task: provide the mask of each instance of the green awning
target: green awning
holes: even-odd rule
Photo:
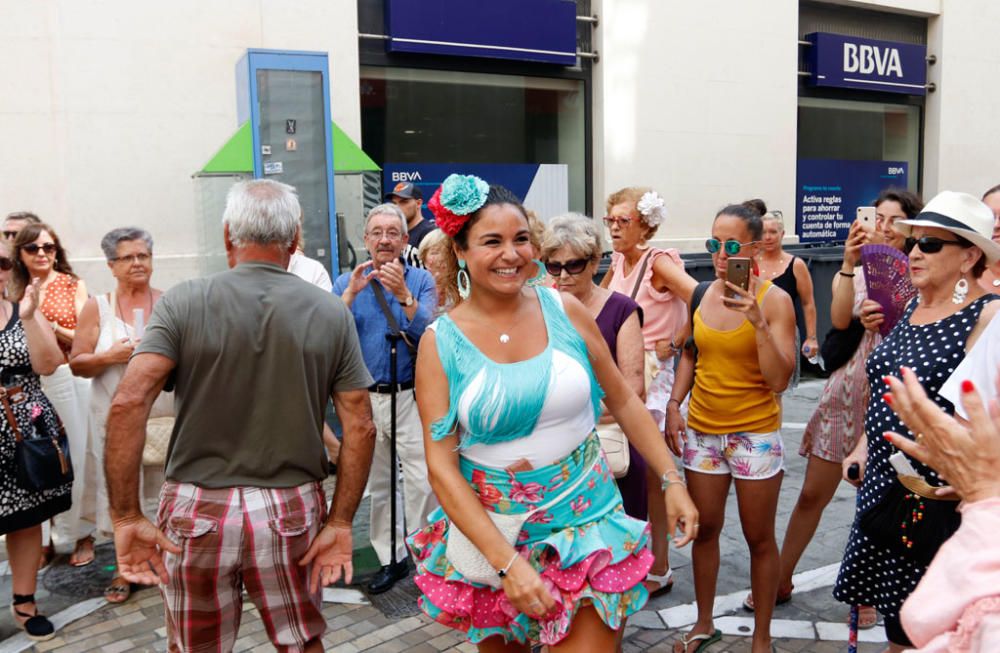
[[[236,132],[219,150],[198,174],[253,174],[252,140],[249,122],[242,124]],[[336,123],[331,121],[334,155],[334,173],[345,173],[369,171],[380,171],[379,167]]]

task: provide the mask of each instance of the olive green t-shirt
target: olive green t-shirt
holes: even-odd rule
[[[175,389],[176,420],[167,455],[166,478],[210,488],[242,486],[265,487],[291,487],[326,477],[326,457],[321,430],[328,399],[333,392],[367,388],[373,381],[363,361],[353,316],[340,299],[269,263],[251,262],[209,277],[182,283],[165,293],[157,303],[135,354],[157,353],[176,362],[172,378]]]

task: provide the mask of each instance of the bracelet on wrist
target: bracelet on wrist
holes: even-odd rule
[[[841,270],[842,271],[838,271],[838,274],[845,277],[849,278],[853,278],[856,274],[853,272],[848,273]]]
[[[506,577],[511,567],[515,561],[519,557],[519,553],[515,552],[514,554],[505,566],[497,571],[497,575],[502,579]]]
[[[661,491],[667,491],[671,485],[680,485],[686,487],[686,482],[681,477],[680,473],[675,469],[665,471],[661,478]],[[670,474],[675,474],[678,478],[670,478]]]

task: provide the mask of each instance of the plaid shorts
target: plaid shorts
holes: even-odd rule
[[[326,515],[326,500],[319,482],[281,489],[243,487],[207,489],[190,484],[169,481],[163,486],[157,520],[159,528],[184,550],[180,555],[167,554],[164,558],[170,582],[161,586],[165,608],[170,651],[232,651],[240,624],[243,587],[259,611],[271,642],[278,651],[302,651],[306,643],[323,635],[326,625],[321,612],[321,595],[307,592],[311,566],[297,565],[321,527]]]

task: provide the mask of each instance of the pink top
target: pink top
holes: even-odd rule
[[[642,328],[644,347],[647,351],[655,349],[656,342],[660,340],[672,340],[687,322],[688,311],[686,303],[669,290],[662,292],[657,291],[652,284],[654,262],[658,257],[667,256],[683,270],[684,264],[676,249],[663,250],[651,247],[644,256],[650,257],[637,293],[634,298],[643,310],[644,321]],[[624,276],[624,255],[615,251],[611,257],[614,272],[609,288],[630,297],[635,286],[637,277],[642,266],[643,257],[639,259],[628,275]]]
[[[962,521],[960,528],[941,548],[921,581],[902,607],[901,616],[904,628],[916,647],[915,653],[988,652],[1000,651],[1000,550],[995,543],[1000,529],[1000,498],[991,498],[960,506]]]

